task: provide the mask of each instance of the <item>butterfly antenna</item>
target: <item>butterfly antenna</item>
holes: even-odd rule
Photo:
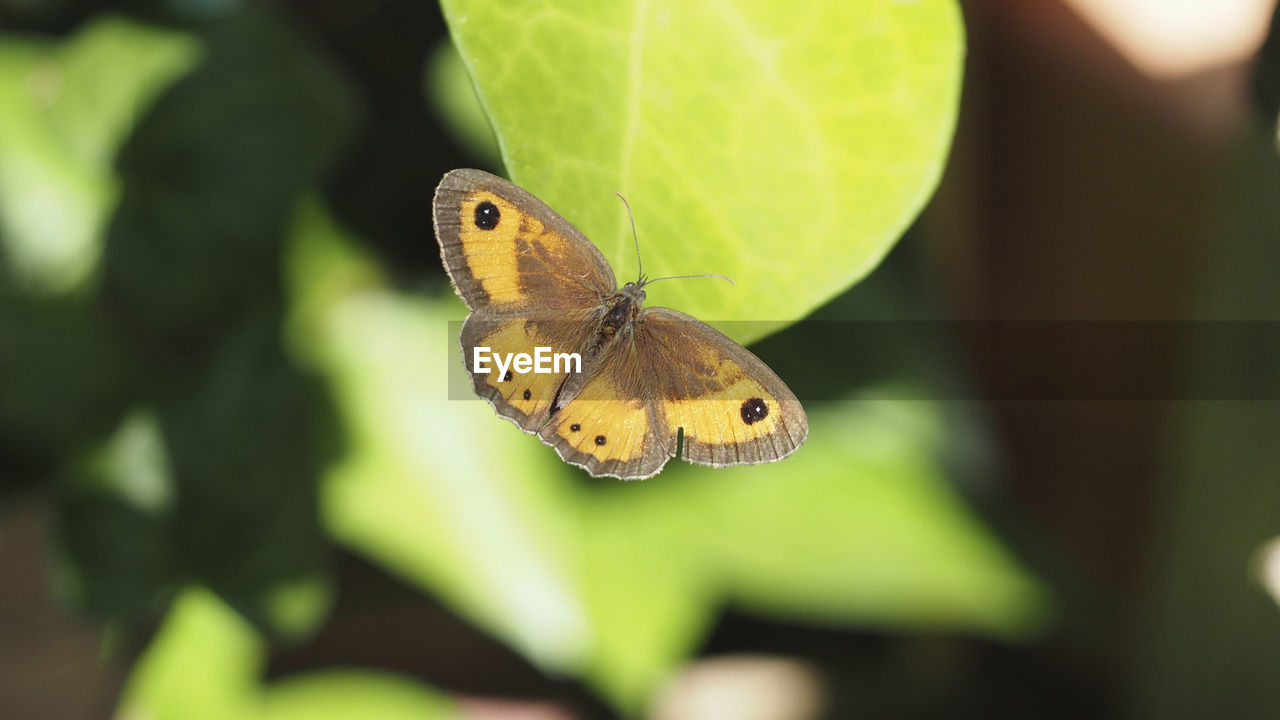
[[[704,274],[699,274],[672,276],[667,276],[645,281],[645,284],[651,284],[658,281],[676,279],[707,278],[716,278],[725,280],[736,286],[736,283],[731,277],[719,274],[708,273]]]
[[[626,198],[619,192],[615,192],[622,202],[627,210],[633,232],[633,238],[637,256],[638,275],[642,285],[644,280],[642,270],[642,263],[633,212]]]
[[[699,278],[717,278],[725,280],[736,286],[736,282],[728,276],[717,274],[701,274],[670,276],[649,280],[645,279],[642,270],[642,263],[635,222],[633,213],[628,201],[620,192],[615,192],[626,208],[632,228],[637,257],[638,275],[639,279],[638,284],[642,286],[662,280]]]

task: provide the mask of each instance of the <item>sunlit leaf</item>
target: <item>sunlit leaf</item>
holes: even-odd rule
[[[608,694],[632,708],[699,643],[712,614],[727,605],[791,622],[845,627],[952,631],[1022,640],[1042,629],[1051,609],[1045,591],[964,505],[942,477],[936,456],[936,422],[925,404],[868,400],[830,403],[810,414],[813,433],[805,447],[783,463],[709,471],[676,462],[655,480],[622,485],[591,500],[584,511],[588,593],[596,622],[599,650],[590,674]]]
[[[273,684],[265,699],[264,720],[359,720],[363,718],[376,718],[380,720],[449,720],[463,717],[452,702],[440,694],[409,680],[386,673],[370,671],[336,670],[310,673]]]
[[[720,585],[714,574],[708,573],[701,547],[689,543],[688,535],[680,530],[687,509],[681,505],[686,490],[658,482],[632,483],[586,497],[581,510],[582,533],[578,552],[582,569],[583,588],[596,634],[596,651],[586,668],[586,675],[611,699],[632,711],[643,707],[653,689],[696,650],[723,602]]]
[[[937,420],[927,403],[868,399],[825,404],[811,412],[812,433],[805,447],[785,463],[743,468],[714,477],[700,476],[680,503],[686,509],[684,525],[690,544],[699,547],[707,560],[706,572],[715,577],[735,605],[796,621],[908,630],[945,630],[1025,639],[1044,627],[1049,611],[1047,593],[969,510],[947,483],[938,462]]]
[[[139,510],[153,513],[167,510],[172,504],[172,471],[154,414],[146,410],[138,409],[125,418],[118,429],[91,461],[92,467],[86,476],[102,483],[104,489],[120,497]]]
[[[650,299],[709,320],[797,320],[873,269],[929,197],[941,173],[955,122],[964,50],[960,12],[954,0],[779,3],[768,0],[724,0],[692,3],[673,0],[636,0],[624,3],[443,0],[446,20],[493,123],[511,178],[548,202],[595,240],[623,280],[637,273],[628,217],[612,193],[621,191],[634,207],[647,275],[722,272],[738,282],[687,281],[654,286]],[[769,326],[744,324],[728,328],[742,341],[758,337]]]
[[[260,699],[256,678],[264,658],[264,650],[250,624],[205,589],[193,589],[183,593],[174,604],[164,625],[132,672],[120,703],[119,716],[166,720],[224,720],[228,718],[244,718],[250,720],[259,714]]]

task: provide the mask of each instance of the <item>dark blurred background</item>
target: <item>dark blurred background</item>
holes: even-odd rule
[[[1052,590],[1058,614],[1039,637],[1011,643],[954,633],[821,627],[726,609],[718,616],[685,675],[651,711],[653,717],[694,717],[697,693],[773,682],[793,703],[766,717],[1280,717],[1280,614],[1263,544],[1280,533],[1280,407],[1276,403],[1280,303],[1280,164],[1275,153],[1280,57],[1271,1],[972,0],[963,3],[969,46],[959,127],[943,184],[923,216],[871,278],[818,314],[828,318],[868,298],[901,297],[912,319],[953,321],[945,362],[966,377],[988,437],[987,477],[964,490],[977,510]],[[285,200],[317,185],[335,216],[379,261],[393,287],[437,292],[444,281],[430,227],[429,191],[447,169],[494,163],[455,139],[424,93],[424,65],[446,36],[438,7],[428,2],[136,3],[0,0],[0,44],[20,34],[63,39],[106,10],[198,33],[207,43],[201,66],[157,100],[111,162],[123,179],[96,302],[37,298],[11,287],[0,302],[0,718],[112,717],[129,674],[173,598],[175,577],[200,578],[247,618],[279,631],[272,609],[235,590],[285,578],[337,591],[318,630],[271,643],[264,672],[273,679],[317,668],[356,666],[396,670],[462,700],[468,717],[610,717],[616,712],[588,683],[552,675],[388,571],[329,543],[316,515],[316,467],[341,452],[342,422],[322,381],[289,361],[277,344],[285,311],[276,240],[290,223]],[[184,467],[184,499],[162,523],[91,491],[65,463],[107,434],[138,397],[150,401],[172,447],[199,446],[205,467]],[[1077,334],[1042,324],[1019,342],[1003,343],[989,321],[1131,321],[1139,338],[1155,324],[1256,321],[1243,332],[1204,333],[1205,342],[1130,342],[1122,364],[1104,352],[1079,352]],[[1170,379],[1148,399],[1110,399],[1089,393],[1098,383],[1148,385],[1152,377]],[[210,439],[200,429],[219,414],[260,418],[240,432]],[[761,355],[804,340],[801,326],[763,341]],[[193,113],[216,113],[216,136],[192,136]],[[1051,388],[1069,400],[1043,400],[1026,388]],[[1229,398],[1195,385],[1244,388]],[[93,574],[130,577],[130,583],[94,582]],[[233,253],[204,239],[244,244]],[[124,350],[103,331],[136,342]]]

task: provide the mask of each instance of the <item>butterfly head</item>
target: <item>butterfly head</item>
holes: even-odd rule
[[[641,302],[645,299],[646,294],[643,288],[649,283],[649,279],[642,275],[637,281],[625,283],[621,291],[635,302]]]
[[[618,293],[622,301],[620,304],[626,306],[628,312],[638,312],[646,297],[644,286],[647,282],[645,278],[641,277],[637,282],[626,282]]]

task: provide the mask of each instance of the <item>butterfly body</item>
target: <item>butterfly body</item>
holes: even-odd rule
[[[716,467],[778,460],[792,453],[807,438],[808,426],[803,409],[785,384],[758,358],[706,324],[670,308],[645,307],[645,279],[618,287],[607,261],[584,235],[534,196],[499,177],[466,168],[448,173],[437,188],[433,206],[436,232],[444,264],[459,294],[472,311],[463,325],[460,342],[477,393],[489,400],[500,414],[555,448],[563,459],[594,474],[635,480],[655,475],[681,447],[685,460]],[[513,355],[543,348],[581,358],[580,371],[515,374],[477,364],[476,347]]]

